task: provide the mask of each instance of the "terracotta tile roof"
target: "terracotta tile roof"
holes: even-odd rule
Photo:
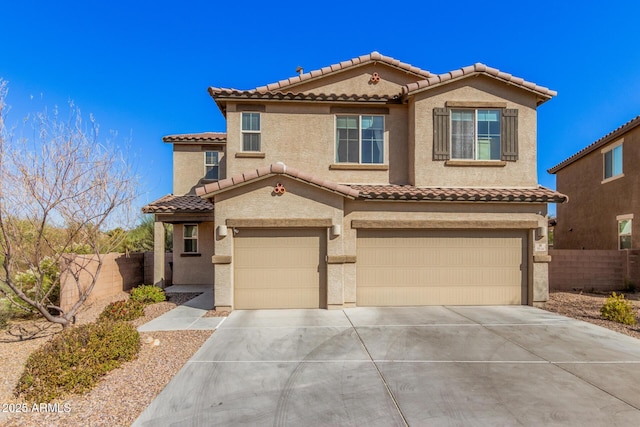
[[[547,170],[549,173],[554,174],[560,170],[574,162],[620,137],[625,133],[640,125],[640,115],[631,120],[604,136],[557,165]]]
[[[177,196],[171,195],[167,195],[143,207],[142,210],[145,213],[206,213],[213,212],[214,208],[213,204],[210,201],[197,196],[191,195]]]
[[[357,198],[360,192],[347,186],[338,184],[332,181],[322,179],[303,172],[293,167],[289,167],[282,163],[276,163],[256,169],[253,169],[241,174],[196,188],[196,195],[206,197],[212,194],[263,178],[272,175],[285,175],[297,180],[352,198]]]
[[[351,189],[358,190],[360,199],[381,200],[409,200],[418,201],[491,202],[563,203],[568,200],[568,196],[541,186],[531,189],[502,188],[498,189],[490,188],[445,188],[421,187],[394,185],[351,185]]]
[[[419,77],[428,78],[434,75],[430,72],[426,71],[388,56],[382,55],[378,52],[374,52],[354,58],[316,70],[301,74],[301,75],[282,80],[281,81],[256,88],[256,91],[261,92],[280,91],[285,88],[341,71],[373,62],[381,62],[404,71],[409,72]]]
[[[321,101],[334,102],[338,101],[357,102],[368,102],[377,101],[386,103],[391,102],[400,102],[400,98],[399,94],[389,95],[372,95],[320,93],[266,92],[259,92],[255,90],[240,90],[228,88],[223,88],[209,87],[209,93],[214,99],[229,98],[237,99],[276,100],[301,101]]]
[[[205,132],[201,133],[193,133],[185,134],[167,135],[162,138],[164,142],[176,143],[185,142],[205,142],[222,143],[226,143],[227,137],[226,133],[218,132]]]
[[[408,95],[459,79],[475,75],[486,75],[497,79],[523,88],[534,92],[548,99],[557,95],[557,92],[524,80],[481,63],[477,63],[470,66],[464,67],[460,69],[445,73],[436,75],[417,82],[408,84],[403,87],[403,95]]]

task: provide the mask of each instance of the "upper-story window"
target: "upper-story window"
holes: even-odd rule
[[[604,176],[603,174],[605,180],[611,178],[622,175],[623,171],[623,145],[620,143],[619,145],[609,148],[602,152],[604,159]]]
[[[481,161],[503,161],[490,164],[495,165],[504,165],[504,161],[516,162],[519,156],[518,139],[518,110],[505,108],[506,102],[504,106],[492,105],[475,108],[460,104],[474,104],[469,102],[447,102],[448,108],[433,108],[433,160],[458,161]]]
[[[498,109],[465,109],[461,110],[451,110],[451,159],[462,160],[500,160],[501,156],[500,144],[501,140],[501,111]]]
[[[384,161],[384,116],[372,115],[341,115],[336,117],[336,163],[345,163],[382,164]]]
[[[261,134],[260,113],[256,112],[242,112],[242,151],[252,151],[259,152],[261,148]]]
[[[206,151],[205,154],[205,160],[204,164],[205,170],[205,179],[210,180],[219,180],[219,165],[218,152],[212,151]]]

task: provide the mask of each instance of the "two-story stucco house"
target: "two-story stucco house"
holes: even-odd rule
[[[640,222],[633,216],[640,215],[640,167],[637,160],[640,156],[640,115],[594,142],[549,170],[556,176],[558,190],[569,196],[570,202],[557,207],[557,222],[554,235],[554,248],[563,249],[616,250],[640,249]]]
[[[375,52],[248,91],[210,87],[209,92],[227,121],[227,132],[166,136],[164,140],[174,146],[174,193],[146,206],[143,211],[154,214],[158,225],[156,248],[163,248],[162,222],[174,223],[173,284],[204,283],[214,285],[215,305],[221,309],[298,308],[458,304],[533,304],[548,299],[546,204],[564,202],[564,195],[539,186],[536,173],[536,108],[554,96],[555,92],[480,63],[437,75]],[[162,249],[156,251],[156,266],[164,265]],[[162,284],[162,269],[156,267],[156,283]]]

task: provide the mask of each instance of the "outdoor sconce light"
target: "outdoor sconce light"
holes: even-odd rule
[[[218,234],[220,237],[224,237],[228,235],[228,229],[226,225],[222,225],[218,226]]]
[[[340,236],[341,234],[341,225],[332,225],[331,230],[331,234],[334,236]]]
[[[546,227],[538,227],[536,230],[536,235],[537,239],[540,239],[546,236]]]

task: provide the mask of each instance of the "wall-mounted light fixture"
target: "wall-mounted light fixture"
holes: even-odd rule
[[[331,228],[331,234],[334,236],[340,236],[341,234],[341,225],[332,225]]]
[[[538,240],[546,236],[547,227],[538,227],[536,230],[536,236],[537,240]]]
[[[228,229],[226,225],[219,225],[218,228],[218,236],[223,237],[227,236],[228,234]]]

